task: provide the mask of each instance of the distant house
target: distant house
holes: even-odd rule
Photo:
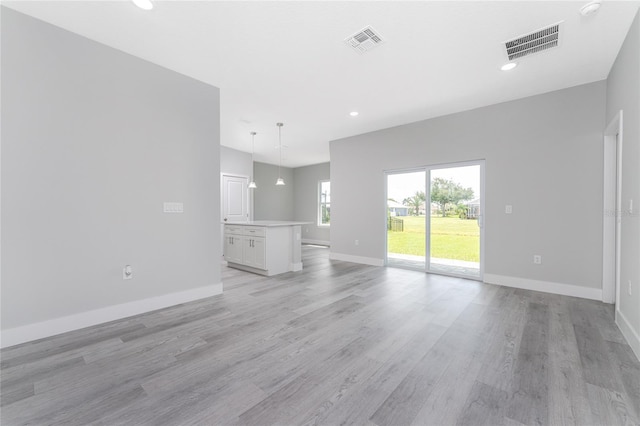
[[[388,201],[388,208],[390,216],[408,216],[410,207],[391,201]]]
[[[480,213],[480,199],[475,199],[465,203],[467,207],[467,211],[466,215],[467,219],[476,219],[479,217]]]

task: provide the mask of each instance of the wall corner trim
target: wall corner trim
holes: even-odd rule
[[[222,294],[223,284],[222,282],[212,285],[125,303],[40,322],[1,331],[0,346],[3,348],[84,328],[137,315],[156,310],[209,297]]]
[[[618,327],[634,353],[637,359],[640,361],[640,335],[637,330],[635,330],[631,324],[622,313],[616,307],[615,316],[615,322]]]
[[[330,260],[336,260],[349,262],[369,265],[374,266],[384,266],[384,260],[375,258],[364,257],[351,255],[332,252],[331,251],[330,256]]]
[[[555,294],[582,298],[587,299],[602,301],[602,288],[592,288],[584,287],[568,284],[535,280],[531,279],[490,274],[484,273],[484,282],[488,284],[494,284],[503,286]]]

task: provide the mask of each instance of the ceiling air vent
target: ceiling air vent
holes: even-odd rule
[[[505,42],[506,53],[510,61],[553,48],[558,46],[560,40],[559,36],[562,22],[550,26]]]
[[[363,53],[370,50],[383,42],[382,37],[377,33],[369,26],[363,29],[355,34],[345,39],[345,42],[355,50],[360,53]]]

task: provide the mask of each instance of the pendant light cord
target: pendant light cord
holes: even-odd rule
[[[277,127],[278,125],[279,135],[279,179],[281,179],[282,178],[281,173],[282,153],[281,131],[283,124],[284,123],[276,123]]]
[[[281,179],[281,171],[282,153],[281,132],[281,130],[282,124],[281,124],[278,126],[279,130],[279,176]]]

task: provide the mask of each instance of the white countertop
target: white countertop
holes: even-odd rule
[[[293,226],[311,224],[311,222],[286,221],[271,220],[256,220],[258,221],[238,222],[223,222],[223,224],[227,225],[256,226],[270,227]]]

